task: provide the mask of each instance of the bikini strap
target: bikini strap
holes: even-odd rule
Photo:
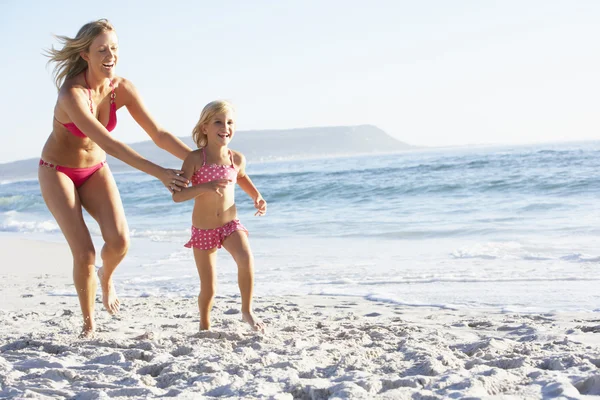
[[[230,160],[231,162],[231,166],[235,168],[235,166],[233,160],[233,154],[231,150],[227,150],[229,151]]]
[[[202,148],[203,156],[203,164],[202,164],[203,166],[206,165],[206,160],[205,147]]]
[[[116,94],[115,92],[115,88],[112,80],[110,80],[111,91],[110,100],[110,104],[114,104],[115,102]]]
[[[87,68],[84,72],[84,78],[88,92],[89,101],[90,111],[93,115],[94,114],[93,107],[92,99],[91,90],[88,83],[87,78]]]

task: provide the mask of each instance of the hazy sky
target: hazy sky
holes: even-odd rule
[[[189,136],[204,104],[219,97],[233,101],[238,109],[238,129],[280,129],[316,126],[373,124],[395,137],[410,144],[431,146],[491,143],[518,143],[594,139],[600,141],[600,0],[493,0],[383,1],[372,0],[226,1],[52,1],[0,0],[0,13],[2,93],[0,103],[3,129],[0,133],[0,163],[38,156],[51,129],[56,93],[42,50],[57,44],[51,34],[74,36],[81,25],[91,20],[106,17],[116,26],[121,51],[116,73],[135,83],[152,113],[161,124],[177,136]],[[125,109],[119,110],[119,127],[112,133],[127,143],[149,139],[133,121]]]

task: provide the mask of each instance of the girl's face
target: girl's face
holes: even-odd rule
[[[106,31],[96,37],[91,44],[88,52],[81,53],[82,58],[88,62],[88,67],[95,72],[110,78],[114,78],[114,72],[118,59],[118,40],[115,31]]]
[[[235,132],[235,122],[233,110],[226,110],[226,111],[215,114],[208,123],[205,124],[203,129],[209,143],[217,144],[225,147],[231,140]]]

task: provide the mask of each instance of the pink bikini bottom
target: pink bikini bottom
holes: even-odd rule
[[[237,218],[220,227],[212,229],[200,229],[192,226],[191,231],[192,232],[191,239],[183,246],[190,248],[195,248],[203,250],[208,250],[216,247],[221,248],[224,240],[234,232],[240,230],[248,234],[247,230]]]
[[[75,186],[77,188],[81,187],[92,175],[106,164],[106,161],[103,161],[91,167],[83,168],[73,168],[61,166],[46,162],[41,158],[38,165],[54,169],[64,174],[71,179]]]

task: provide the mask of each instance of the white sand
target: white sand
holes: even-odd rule
[[[255,311],[269,326],[268,334],[263,335],[252,332],[240,321],[239,298],[218,297],[213,315],[213,331],[198,333],[197,299],[124,298],[119,317],[110,317],[98,302],[97,320],[99,329],[96,339],[78,340],[81,318],[76,296],[48,296],[49,291],[72,287],[69,250],[65,246],[0,236],[0,398],[72,398],[79,399],[172,397],[187,399],[227,396],[236,398],[315,399],[336,398],[427,399],[448,398],[579,398],[600,394],[600,315],[589,313],[573,314],[501,314],[475,310],[463,311],[407,307],[366,301],[359,298],[332,298],[316,296],[255,299]]]

